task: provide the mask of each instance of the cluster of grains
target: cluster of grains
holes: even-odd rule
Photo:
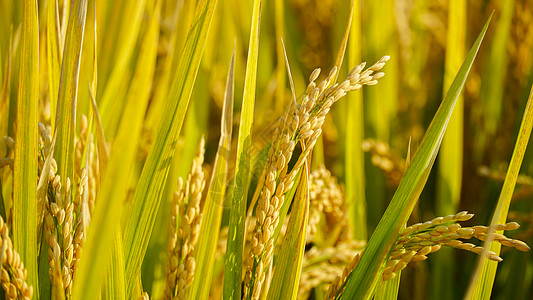
[[[252,264],[248,266],[245,275],[245,298],[258,299],[260,295],[265,278],[265,269],[272,263],[274,246],[273,233],[279,222],[279,212],[285,200],[285,195],[293,186],[295,177],[309,156],[316,142],[322,131],[321,127],[332,105],[349,92],[360,89],[364,85],[375,85],[384,74],[376,71],[381,70],[390,57],[385,56],[372,66],[364,71],[365,63],[359,65],[350,72],[347,79],[339,84],[334,83],[337,73],[336,66],[325,79],[317,85],[315,81],[321,72],[318,68],[310,75],[310,82],[300,104],[291,106],[288,111],[286,122],[277,129],[276,137],[269,151],[265,169],[265,178],[256,209],[256,223],[253,233],[250,253]],[[302,150],[291,170],[287,169],[294,150],[299,142]]]
[[[491,227],[483,226],[463,227],[459,224],[453,222],[460,222],[470,220],[474,216],[464,211],[451,216],[439,217],[424,223],[418,223],[404,229],[392,252],[383,274],[383,280],[388,280],[394,277],[411,262],[421,261],[427,259],[427,255],[439,250],[443,246],[452,247],[469,251],[479,255],[483,253],[484,248],[470,243],[465,243],[459,240],[464,240],[474,238],[485,241]],[[529,247],[522,241],[508,238],[501,234],[493,234],[494,241],[506,246],[514,248],[521,251],[528,251]],[[519,226],[516,222],[509,222],[511,223],[495,225],[495,231],[516,230]],[[487,258],[494,261],[503,261],[496,253],[489,250],[487,253]]]
[[[298,292],[298,299],[307,299],[311,290],[312,289],[322,284],[329,284],[334,281],[338,274],[342,272],[343,268],[350,263],[355,255],[361,252],[365,245],[364,241],[349,240],[351,241],[341,243],[333,247],[329,247],[322,249],[314,247],[305,253],[302,269]],[[325,289],[329,285],[324,285]]]
[[[74,165],[74,169],[76,176],[81,177],[82,172],[83,156],[85,150],[87,145],[88,130],[87,117],[84,115],[82,115],[80,121],[80,130],[79,135],[75,137],[75,148],[74,150],[75,154]]]
[[[7,225],[4,221],[2,217],[0,217],[0,240],[1,248],[0,252],[1,270],[0,279],[2,287],[5,290],[5,299],[23,299],[28,300],[32,298],[33,292],[33,287],[28,285],[26,281],[27,273],[18,253],[14,250],[12,241],[9,236],[9,230]]]
[[[327,227],[334,226],[344,221],[344,198],[341,189],[334,177],[322,164],[318,169],[312,172],[309,178],[310,208],[309,214],[308,235],[307,240],[308,242],[312,241],[322,214],[325,214],[326,225]]]
[[[383,142],[371,139],[366,139],[362,145],[363,151],[371,153],[371,161],[373,165],[377,167],[383,172],[386,177],[387,181],[390,186],[397,186],[399,183],[403,175],[405,167],[405,161],[392,152],[389,146]]]
[[[57,164],[55,160],[51,160],[50,174],[42,174],[44,163],[50,152],[52,140],[49,128],[39,122],[39,176],[47,176],[48,186],[46,197],[46,201],[43,201],[45,239],[49,246],[48,259],[50,267],[49,272],[52,285],[52,293],[61,297],[69,298],[71,292],[73,277],[76,267],[81,255],[81,251],[85,237],[85,230],[90,219],[88,202],[89,194],[88,173],[87,168],[80,168],[88,131],[86,118],[82,117],[80,136],[76,138],[75,161],[75,176],[78,182],[75,197],[71,198],[71,188],[70,179],[67,179],[67,186],[62,188],[60,176],[56,174],[57,170]],[[90,161],[87,155],[86,164]],[[92,147],[87,147],[88,151]]]
[[[446,225],[451,222],[459,222],[468,220],[474,216],[464,211],[451,216],[439,217],[424,223],[418,223],[403,230],[401,236],[393,250],[389,261],[385,270],[383,279],[386,280],[394,277],[394,274],[404,268],[410,261],[421,261],[427,259],[427,254],[437,251],[443,246],[447,246],[465,250],[478,254],[482,254],[484,248],[470,243],[465,243],[459,240],[475,238],[485,242],[491,227],[483,226],[463,227],[457,223]],[[521,251],[529,251],[529,246],[522,241],[508,238],[501,234],[493,234],[494,240],[505,246],[512,247]],[[520,226],[515,222],[511,222],[506,224],[501,224],[495,225],[494,231],[515,230]],[[503,261],[495,252],[487,251],[487,258],[494,261]]]
[[[382,280],[386,281],[393,278],[411,262],[414,262],[426,260],[428,254],[438,251],[443,246],[447,246],[470,251],[479,255],[483,253],[484,248],[470,243],[465,243],[459,240],[476,238],[484,242],[491,229],[490,227],[484,226],[463,227],[455,222],[462,222],[470,219],[474,216],[464,211],[456,214],[443,217],[438,217],[430,221],[423,223],[418,223],[404,229],[401,234],[392,251],[382,276]],[[334,299],[340,293],[348,275],[356,266],[361,255],[357,254],[354,259],[332,283],[325,299]],[[530,249],[528,245],[522,241],[508,238],[501,234],[493,234],[494,240],[502,245],[514,248],[521,251],[527,251]],[[496,232],[516,229],[520,226],[516,222],[512,222],[505,224],[501,224],[495,225],[494,229]],[[492,251],[487,251],[487,258],[497,262],[502,261],[502,258]]]
[[[200,202],[205,184],[204,172],[202,168],[204,156],[204,139],[202,139],[197,153],[192,165],[191,170],[184,185],[183,180],[179,179],[179,190],[175,193],[170,225],[170,238],[168,252],[168,261],[166,269],[167,281],[166,279],[165,299],[185,299],[187,294],[187,288],[192,283],[195,269],[194,248],[197,241],[201,218]]]
[[[75,179],[77,183],[76,195],[73,200],[74,208],[77,217],[74,230],[72,272],[74,273],[81,257],[82,248],[86,237],[86,231],[90,218],[91,213],[96,197],[96,186],[97,180],[95,175],[98,165],[96,157],[95,148],[90,135],[86,116],[82,114],[80,125],[80,133],[75,140]]]
[[[54,174],[57,170],[57,166],[54,159],[52,162],[52,168],[50,176],[50,186],[47,196],[47,200],[45,204],[45,211],[44,228],[46,240],[49,246],[48,253],[48,261],[50,266],[49,273],[53,291],[59,293],[59,289],[66,297],[69,298],[72,286],[74,246],[73,240],[74,222],[74,214],[73,216],[74,205],[71,200],[71,192],[70,181],[67,177],[67,183],[63,190],[60,181],[60,176]]]
[[[86,237],[86,231],[90,218],[90,213],[88,203],[88,176],[87,169],[83,167],[81,176],[79,180],[78,187],[74,203],[74,206],[77,218],[73,236],[73,247],[72,274],[74,274],[80,260],[83,247]]]

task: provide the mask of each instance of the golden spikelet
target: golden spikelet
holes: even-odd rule
[[[75,137],[75,148],[74,150],[75,154],[74,163],[75,181],[79,181],[77,179],[81,177],[82,174],[83,156],[86,146],[88,134],[88,130],[87,117],[83,114],[80,119],[80,131],[79,135]]]
[[[0,219],[0,234],[1,236],[0,241],[1,245],[0,256],[0,260],[2,264],[0,279],[1,285],[5,292],[6,299],[23,299],[27,300],[32,299],[33,291],[33,287],[28,285],[26,281],[27,271],[24,266],[17,251],[14,250],[12,241],[9,236],[9,229],[1,216]]]
[[[406,228],[401,232],[400,237],[395,244],[392,250],[382,275],[382,280],[385,281],[392,279],[411,262],[422,261],[428,259],[427,255],[440,250],[442,246],[446,246],[469,251],[481,255],[484,248],[470,243],[465,243],[460,240],[475,238],[484,241],[487,235],[490,231],[490,227],[484,226],[463,227],[455,222],[462,222],[470,219],[474,216],[465,211],[453,215],[449,215],[444,217],[437,217],[430,221],[415,224]],[[342,273],[335,280],[331,285],[326,295],[325,299],[335,299],[338,294],[342,292],[341,288],[346,280],[347,276],[356,266],[360,258],[358,253],[350,265],[346,266]],[[501,234],[494,234],[494,241],[499,243],[504,246],[512,247],[521,251],[527,251],[531,248],[522,241],[508,238]],[[520,226],[515,222],[495,225],[494,231],[515,230]],[[497,262],[502,261],[502,258],[492,251],[487,251],[487,258]]]
[[[53,293],[57,294],[61,293],[64,297],[69,298],[71,292],[72,284],[74,249],[73,238],[74,214],[74,205],[71,199],[70,181],[67,177],[67,185],[63,188],[61,185],[61,180],[59,175],[50,174],[50,187],[45,206],[45,215],[44,220],[45,234],[45,238],[49,246],[48,253],[48,260],[50,267],[49,272]],[[56,172],[57,169],[55,159],[52,163],[52,173]]]
[[[363,71],[365,64],[360,64],[349,73],[348,78],[339,84],[333,82],[337,74],[336,66],[325,79],[317,85],[315,81],[321,73],[319,69],[314,70],[309,78],[310,82],[300,104],[291,106],[287,114],[288,118],[285,124],[277,130],[276,138],[269,151],[265,171],[265,178],[256,209],[256,217],[257,221],[253,232],[250,255],[252,264],[248,266],[245,275],[245,298],[259,299],[265,277],[264,269],[272,263],[274,246],[273,233],[279,222],[279,212],[285,200],[285,195],[292,187],[297,174],[309,156],[322,130],[321,128],[327,114],[334,103],[351,91],[360,89],[364,85],[375,85],[384,74],[376,71],[381,70],[390,57],[385,56],[369,68]],[[297,158],[293,168],[289,171],[288,166],[297,143],[300,144],[302,151]]]
[[[83,246],[86,236],[86,230],[90,219],[90,215],[88,201],[88,175],[87,168],[83,168],[82,171],[80,181],[78,185],[77,196],[75,197],[76,201],[73,203],[79,205],[74,205],[77,217],[76,220],[76,225],[74,231],[72,244],[73,252],[72,257],[71,272],[73,276],[77,266],[81,257],[82,250]]]
[[[187,295],[187,289],[193,281],[195,266],[194,249],[198,238],[198,234],[202,215],[200,207],[200,201],[202,197],[202,192],[205,186],[205,179],[202,167],[205,149],[204,150],[205,142],[202,138],[195,158],[192,163],[191,170],[185,183],[180,177],[178,191],[175,193],[171,216],[170,227],[170,238],[168,250],[168,260],[166,268],[166,278],[165,299],[185,299]]]
[[[341,188],[338,184],[336,179],[322,164],[318,169],[313,171],[310,176],[310,186],[309,190],[310,194],[310,207],[307,242],[311,242],[317,229],[317,226],[321,218],[321,215],[324,215],[325,225],[326,227],[325,232],[329,231],[328,229],[332,228],[346,221],[344,217],[345,203]]]

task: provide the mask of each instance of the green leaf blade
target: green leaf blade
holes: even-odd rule
[[[62,186],[66,186],[66,178],[73,179],[75,122],[76,108],[78,89],[79,69],[81,58],[87,8],[87,0],[77,0],[72,3],[73,12],[71,15],[67,27],[65,45],[63,57],[57,104],[57,111],[55,124],[57,133],[56,151],[55,156],[58,167],[58,173],[61,177]]]
[[[47,51],[48,79],[50,95],[50,104],[51,116],[56,116],[56,108],[58,96],[58,92],[60,73],[60,62],[61,60],[59,52],[58,21],[56,1],[48,1],[46,19],[46,29],[47,37],[46,35]],[[55,128],[55,122],[54,118],[50,118],[52,130]]]
[[[196,249],[195,258],[197,263],[194,280],[189,295],[189,299],[208,299],[213,273],[216,249],[224,205],[224,200],[226,188],[227,172],[229,155],[231,144],[233,112],[234,92],[234,79],[235,49],[231,59],[226,86],[225,96],[221,121],[221,134],[213,168],[214,170],[208,190],[205,202],[204,213],[201,224],[199,234],[199,239]]]
[[[126,294],[128,299],[132,297],[135,281],[139,274],[143,258],[146,251],[158,208],[161,200],[161,196],[167,177],[177,141],[185,116],[202,55],[213,14],[217,0],[204,1],[198,8],[191,29],[189,33],[181,59],[168,96],[171,101],[167,102],[166,112],[158,128],[152,148],[142,171],[134,197],[132,210],[125,229],[124,242],[124,250],[126,269]]]
[[[491,221],[491,226],[498,224],[505,224],[506,222],[508,213],[516,183],[528,143],[533,126],[533,84],[532,86],[528,100],[511,160],[497,205]],[[474,274],[465,299],[490,299],[498,265],[496,261],[491,261],[482,255],[479,259],[478,265]],[[484,248],[494,252],[498,255],[500,254],[501,244],[493,241],[491,234],[500,232],[491,231],[487,236]]]
[[[298,294],[303,257],[304,257],[308,218],[309,218],[309,173],[306,162],[302,171],[302,175],[299,183],[294,202],[285,237],[280,249],[273,276],[267,296],[267,300],[284,299],[296,299]]]
[[[402,228],[407,221],[424,187],[435,159],[446,128],[460,93],[462,89],[490,22],[490,17],[466,58],[463,64],[428,129],[422,143],[400,183],[398,188],[386,211],[371,238],[356,268],[348,278],[345,290],[340,299],[370,299],[373,295],[385,266],[390,250],[396,241]]]
[[[232,208],[230,214],[230,219],[225,262],[223,290],[223,299],[241,299],[241,286],[243,263],[244,242],[246,211],[246,198],[251,168],[250,154],[252,133],[251,133],[254,111],[255,93],[256,85],[260,22],[261,6],[261,0],[255,0],[254,2],[247,60],[245,83],[242,105],[237,148],[236,168],[235,172],[236,178],[232,196]]]
[[[113,244],[112,248],[112,252],[111,259],[112,263],[108,264],[108,270],[106,276],[106,280],[103,288],[102,295],[103,300],[109,299],[118,300],[122,300],[126,299],[125,296],[124,269],[124,262],[122,242],[122,234],[117,230]]]
[[[25,1],[23,7],[22,36],[17,112],[17,126],[15,140],[15,152],[13,184],[13,233],[14,249],[19,252],[20,257],[28,271],[28,284],[34,287],[34,297],[38,299],[37,248],[37,204],[36,197],[37,183],[36,179],[38,166],[37,162],[38,138],[37,125],[39,94],[39,71],[38,67],[39,63],[38,16],[37,1]]]
[[[83,256],[76,274],[73,290],[73,299],[92,299],[94,291],[99,291],[105,278],[102,274],[108,274],[104,293],[113,298],[120,298],[125,294],[123,248],[119,231],[124,199],[126,198],[129,179],[135,161],[137,147],[143,124],[143,120],[149,99],[151,81],[154,73],[159,29],[159,14],[160,2],[157,2],[155,12],[150,21],[147,33],[144,38],[132,85],[126,98],[128,105],[125,110],[115,142],[105,168],[102,184],[98,196],[84,246]],[[94,261],[103,262],[94,266]],[[99,116],[96,110],[94,115]],[[106,143],[102,140],[99,144]]]

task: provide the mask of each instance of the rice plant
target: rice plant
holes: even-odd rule
[[[530,249],[533,233],[531,154],[526,150],[533,125],[532,41],[533,4],[526,0],[441,1],[299,0],[282,1],[152,0],[127,1],[65,0],[0,0],[0,134],[3,138],[0,149],[0,299],[448,299],[530,299],[533,295],[533,262]]]

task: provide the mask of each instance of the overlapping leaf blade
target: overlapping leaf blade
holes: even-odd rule
[[[233,112],[234,88],[234,75],[235,50],[234,50],[231,61],[226,84],[225,96],[221,121],[221,134],[217,152],[213,169],[214,171],[208,188],[205,202],[204,213],[200,227],[199,240],[196,249],[195,257],[197,264],[194,279],[190,293],[190,299],[207,299],[209,295],[209,289],[212,280],[215,256],[216,245],[218,238],[224,203],[226,187],[228,161],[231,143]]]
[[[223,299],[241,299],[241,284],[243,264],[244,237],[245,229],[246,210],[248,187],[251,169],[251,161],[250,156],[254,110],[257,70],[261,5],[261,0],[255,0],[253,10],[249,43],[243,98],[241,110],[241,116],[237,148],[235,179],[231,197],[231,209],[225,261],[223,295]]]
[[[107,295],[113,295],[113,298],[122,298],[125,293],[124,280],[124,269],[120,270],[121,261],[113,263],[111,258],[122,259],[122,244],[119,230],[124,198],[127,194],[128,182],[135,159],[137,146],[150,93],[151,82],[154,72],[159,30],[159,15],[160,1],[156,5],[155,12],[150,21],[143,43],[132,84],[126,99],[127,106],[119,128],[118,134],[105,169],[102,182],[87,235],[87,239],[84,248],[84,259],[80,261],[73,289],[73,299],[92,299],[94,291],[99,291],[104,278],[103,274],[110,273],[105,291]],[[102,262],[95,266],[94,261]],[[96,117],[99,112],[95,111]]]
[[[128,299],[133,296],[134,285],[140,271],[143,257],[146,251],[159,206],[163,187],[166,181],[178,137],[182,126],[205,45],[211,21],[217,1],[213,0],[202,2],[197,9],[193,22],[194,25],[190,29],[181,59],[168,96],[166,111],[156,133],[155,139],[142,172],[135,192],[132,209],[125,229],[124,242],[124,250],[126,269],[126,294]]]
[[[461,92],[476,55],[489,24],[489,19],[480,34],[469,53],[431,123],[421,144],[386,211],[371,238],[355,270],[349,275],[344,292],[340,299],[370,299],[373,295],[385,266],[390,251],[397,239],[402,228],[406,223],[424,187],[437,154],[445,131],[458,97]]]
[[[517,179],[527,147],[533,126],[533,85],[532,87],[529,96],[517,139],[511,160],[497,205],[491,221],[491,226],[498,224],[506,224],[507,217]],[[483,254],[479,259],[478,265],[474,274],[465,299],[490,299],[491,295],[497,268],[497,262],[489,261]],[[484,248],[491,251],[499,255],[501,247],[501,243],[492,242],[493,238],[491,235],[495,233],[502,234],[493,230],[488,235]]]
[[[61,74],[57,104],[57,111],[55,124],[57,133],[56,151],[55,156],[58,167],[58,173],[61,177],[62,186],[66,186],[66,178],[73,180],[74,169],[74,147],[76,104],[77,100],[79,71],[87,8],[87,0],[75,0],[72,4],[73,13],[72,13],[67,26],[63,56]]]

